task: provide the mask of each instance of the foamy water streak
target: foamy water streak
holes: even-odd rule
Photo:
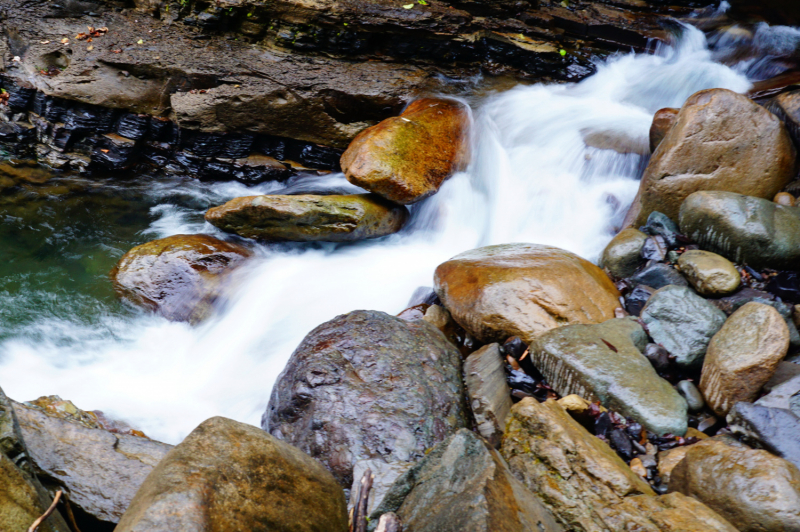
[[[111,318],[91,326],[51,319],[38,323],[36,332],[13,338],[0,345],[0,384],[10,396],[23,400],[56,393],[86,409],[102,409],[129,422],[156,438],[176,443],[205,418],[218,414],[258,425],[272,387],[292,351],[311,329],[339,314],[357,309],[376,309],[394,313],[403,309],[416,288],[430,286],[436,265],[458,253],[482,245],[509,242],[531,242],[556,245],[593,260],[599,255],[634,195],[647,156],[586,146],[586,135],[639,151],[646,143],[653,112],[664,106],[679,106],[691,94],[704,88],[723,87],[742,92],[751,86],[743,75],[713,62],[701,32],[690,28],[674,48],[660,46],[655,55],[621,55],[600,66],[597,74],[577,85],[541,85],[520,87],[490,98],[476,110],[474,159],[469,170],[450,179],[436,195],[413,207],[412,222],[398,235],[354,245],[262,246],[256,259],[238,274],[238,286],[228,306],[213,320],[195,328],[142,314],[129,318]],[[182,232],[215,231],[210,226],[188,223],[185,208],[161,204],[148,234],[154,238]],[[210,195],[221,200],[240,195],[277,191],[274,184],[251,189],[239,185],[221,184],[186,190],[188,194]],[[340,174],[295,187],[291,190],[350,189]]]

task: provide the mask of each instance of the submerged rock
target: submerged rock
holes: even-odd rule
[[[316,195],[270,195],[239,197],[206,211],[205,220],[223,230],[248,238],[255,238],[267,241],[353,241],[383,236],[400,231],[409,215],[405,207],[393,204],[374,194],[320,196]]]
[[[605,273],[595,265],[569,252],[554,247],[534,244],[505,244],[480,248],[463,253],[438,266],[435,273],[435,291],[454,319],[472,335],[482,342],[504,341],[511,336],[518,336],[528,343],[539,334],[556,327],[570,324],[602,322],[615,317],[615,309],[621,307],[619,292]]]
[[[439,444],[409,471],[396,480],[385,497],[384,502],[370,517],[375,523],[382,513],[393,511],[400,516],[405,532],[440,532],[444,531],[477,532],[511,531],[518,532],[552,532],[563,531],[535,495],[512,475],[500,454],[487,443],[467,429],[461,429],[446,441]]]
[[[733,261],[757,267],[800,269],[800,207],[791,207],[780,205],[765,199],[727,192],[696,192],[687,198],[680,211],[680,226],[682,231],[705,249],[718,253]]]
[[[500,446],[505,428],[505,421],[512,405],[510,390],[507,384],[503,358],[500,352],[499,345],[495,343],[483,347],[468,356],[464,364],[464,380],[470,405],[475,419],[477,431],[488,441],[496,447]]]
[[[169,320],[199,322],[211,314],[214,303],[220,298],[228,273],[252,255],[248,249],[240,245],[226,242],[207,235],[196,234],[192,235],[177,235],[143,244],[128,251],[120,260],[110,274],[116,291],[122,297],[134,303],[158,312]]]
[[[341,166],[348,180],[352,183],[400,204],[410,204],[434,194],[445,180],[466,163],[468,130],[470,121],[468,107],[454,100],[434,99],[427,98],[414,101],[399,117],[388,118],[377,125],[362,131],[352,142],[341,158]]]
[[[687,368],[700,366],[709,343],[726,321],[726,315],[712,304],[696,294],[689,287],[667,286],[655,292],[649,299],[641,313],[641,319],[653,339],[669,351],[679,366]]]
[[[697,250],[689,250],[682,254],[677,262],[682,273],[698,293],[705,296],[723,296],[731,293],[738,289],[741,283],[741,276],[733,264],[722,256],[707,251]]]
[[[647,344],[647,335],[634,318],[611,319],[599,325],[573,325],[558,328],[540,335],[530,346],[532,359],[537,369],[541,371],[550,386],[562,395],[576,394],[592,402],[599,401],[606,407],[635,420],[651,431],[661,435],[669,433],[683,435],[687,428],[687,404],[674,388],[657,374],[648,360],[641,352]]]
[[[118,522],[146,477],[173,446],[143,437],[116,433],[97,428],[89,428],[78,422],[47,414],[41,410],[15,403],[15,409],[24,439],[29,450],[31,459],[42,482],[50,487],[67,490],[70,503],[85,513],[106,524]]]
[[[613,277],[622,278],[627,277],[634,274],[644,261],[641,256],[642,247],[648,238],[646,234],[636,229],[629,228],[623,230],[614,237],[604,250],[601,261],[602,265]]]
[[[120,532],[152,532],[244,530],[255,532],[282,530],[289,532],[346,532],[348,524],[344,493],[329,472],[319,463],[292,446],[278,440],[255,427],[216,416],[204,422],[163,458],[148,477],[137,493],[115,531]]]
[[[699,386],[707,403],[717,415],[725,416],[734,404],[740,401],[752,402],[762,387],[771,377],[780,361],[786,356],[789,346],[789,332],[784,320],[776,310],[770,306],[753,302],[749,302],[733,313],[711,340],[705,357]]]
[[[755,450],[726,444],[720,441],[708,440],[689,447],[684,457],[671,472],[669,489],[696,498],[736,525],[740,532],[757,532],[790,531],[800,529],[800,470],[790,463],[763,450]]]
[[[262,424],[265,430],[308,453],[328,467],[343,486],[349,488],[352,483],[353,464],[362,459],[380,459],[387,462],[419,460],[426,450],[467,424],[461,369],[461,355],[439,330],[423,320],[410,322],[376,311],[355,311],[333,319],[310,332],[292,355],[274,387]]]
[[[680,111],[674,124],[655,151],[642,178],[638,195],[626,217],[625,225],[637,227],[644,224],[651,211],[658,210],[673,219],[677,218],[681,204],[691,193],[702,190],[728,191],[770,199],[793,178],[796,152],[788,133],[780,120],[747,97],[725,89],[712,89],[698,92],[687,99]]]

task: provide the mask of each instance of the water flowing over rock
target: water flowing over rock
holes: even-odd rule
[[[255,427],[216,416],[204,422],[163,458],[143,483],[115,531],[120,532],[173,532],[179,530],[206,532],[229,530],[305,532],[311,530],[322,532],[344,532],[348,529],[344,493],[329,472],[319,463],[295,448],[274,438]]]
[[[614,237],[606,247],[602,255],[601,266],[607,270],[612,276],[619,278],[629,277],[634,274],[644,261],[641,255],[642,248],[648,237],[646,234],[636,229],[630,228],[623,230]]]
[[[729,445],[720,441],[708,440],[689,447],[683,459],[676,465],[671,474],[669,490],[680,492],[700,500],[736,526],[740,532],[759,532],[788,531],[800,529],[800,470],[790,463],[763,450],[755,450]]]
[[[687,198],[680,210],[680,225],[681,231],[705,249],[718,253],[735,262],[742,262],[755,267],[800,269],[800,207],[790,207],[777,204],[765,199],[727,192],[696,192]]]
[[[649,430],[661,435],[669,433],[683,435],[687,428],[687,403],[667,381],[658,376],[650,363],[641,352],[647,344],[647,335],[634,318],[611,319],[599,325],[574,325],[557,328],[541,335],[530,346],[532,359],[536,368],[544,375],[549,385],[562,395],[576,394],[590,401],[600,401],[602,405],[640,423]]]
[[[584,532],[608,530],[640,530],[650,532],[684,531],[697,532],[713,530],[721,532],[735,532],[734,528],[710,509],[688,497],[657,497],[648,484],[631,470],[608,445],[584,429],[553,399],[540,404],[535,399],[525,398],[513,407],[503,447],[501,451],[511,470],[529,489],[538,495],[560,523],[569,530]]]
[[[193,235],[177,235],[146,243],[131,249],[120,260],[111,273],[114,286],[120,296],[132,302],[158,312],[169,320],[198,322],[210,315],[214,304],[221,297],[227,274],[252,255],[248,249],[240,245],[226,242],[207,235],[197,234]]]
[[[725,89],[712,89],[696,93],[687,100],[678,115],[676,121],[654,153],[642,178],[638,195],[626,217],[624,225],[636,227],[643,224],[651,212],[657,210],[675,219],[684,200],[692,193],[703,190],[729,191],[770,199],[794,177],[796,151],[783,123],[776,117],[746,97]]]
[[[670,352],[675,358],[675,363],[682,367],[695,367],[700,366],[709,343],[726,321],[726,315],[712,304],[696,294],[689,288],[670,285],[660,289],[651,296],[641,313],[641,318],[652,338]]]
[[[752,402],[762,387],[771,377],[780,361],[786,356],[789,346],[789,333],[785,321],[773,307],[753,302],[749,302],[733,313],[709,343],[705,357],[699,386],[708,404],[717,415],[725,416],[734,404],[740,401]]]
[[[142,437],[125,434],[117,434],[101,429],[88,428],[78,423],[51,416],[40,410],[16,403],[15,409],[30,456],[39,477],[46,485],[66,490],[71,504],[87,514],[106,524],[118,522],[128,507],[136,492],[147,476],[173,446]]]
[[[698,293],[705,296],[723,296],[731,293],[738,289],[741,283],[741,276],[733,264],[722,256],[707,251],[697,250],[690,250],[683,253],[678,260],[680,271]]]
[[[427,456],[406,473],[396,480],[385,497],[384,502],[371,516],[374,522],[384,513],[392,511],[399,515],[405,532],[435,532],[448,531],[479,532],[554,532],[563,531],[539,500],[512,475],[501,455],[486,442],[467,429],[461,429],[447,440],[435,446]]]
[[[528,343],[539,334],[556,327],[570,324],[602,322],[615,317],[615,309],[621,307],[619,292],[605,273],[595,265],[573,254],[555,247],[532,244],[505,244],[480,248],[463,253],[438,266],[435,273],[434,288],[438,296],[457,322],[476,338],[484,342],[502,342],[511,336],[518,336]]]
[[[503,357],[500,352],[499,344],[489,344],[469,355],[464,364],[464,379],[471,408],[475,419],[477,431],[488,441],[496,447],[500,446],[505,427],[505,421],[512,405],[510,390],[507,384]]]
[[[225,231],[235,233],[242,237],[259,239],[267,241],[354,241],[388,235],[400,230],[409,216],[406,207],[393,204],[374,194],[355,195],[291,195],[287,196],[269,195],[240,197],[207,211],[205,218],[208,222]]]
[[[352,183],[400,204],[414,203],[435,193],[446,179],[466,164],[470,118],[468,107],[454,100],[434,99],[421,99],[415,101],[398,117],[389,118],[376,125],[361,132],[352,142],[341,158],[341,166],[348,180]]]
[[[296,446],[322,462],[344,487],[350,488],[354,462],[364,459],[381,459],[385,461],[415,461],[423,457],[426,450],[467,424],[460,354],[438,329],[423,320],[410,322],[376,311],[355,311],[324,323],[309,333],[293,354],[275,385],[261,425],[271,434]]]

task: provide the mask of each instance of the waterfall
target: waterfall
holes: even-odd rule
[[[236,288],[216,317],[195,328],[141,312],[107,316],[89,323],[52,316],[43,317],[34,328],[6,338],[0,346],[0,373],[6,394],[21,401],[55,393],[86,409],[100,409],[145,431],[151,437],[175,444],[204,419],[217,414],[258,425],[274,383],[295,347],[311,329],[339,314],[358,309],[375,309],[397,314],[420,287],[431,287],[434,267],[454,255],[477,246],[510,242],[530,242],[555,245],[596,261],[632,201],[648,157],[648,133],[653,113],[661,107],[678,107],[695,91],[719,86],[743,93],[751,87],[745,73],[716,62],[701,31],[687,27],[673,46],[658,45],[652,55],[619,54],[599,64],[597,74],[577,84],[541,84],[521,86],[486,98],[474,107],[473,161],[467,170],[450,178],[437,194],[412,207],[411,221],[403,231],[391,236],[349,245],[259,245],[256,258],[236,274]],[[187,222],[188,209],[164,202],[152,210],[157,219],[148,230],[148,237],[157,238],[183,232],[217,232],[209,225]],[[242,195],[286,192],[286,185],[271,183],[249,188],[230,184],[196,185],[190,182],[182,185],[186,194],[207,195],[221,201]],[[341,174],[294,180],[287,190],[354,190]]]

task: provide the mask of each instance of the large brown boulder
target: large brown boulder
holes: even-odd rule
[[[408,216],[407,208],[392,203],[374,194],[352,195],[270,195],[239,197],[207,211],[205,218],[208,222],[225,231],[235,233],[241,236],[269,241],[353,241],[383,236],[397,232],[402,228]]]
[[[669,489],[698,499],[736,525],[741,532],[787,532],[800,530],[800,470],[792,464],[763,450],[755,450],[718,441],[707,440],[689,447],[684,457],[671,472]]]
[[[455,320],[471,334],[482,342],[505,341],[508,337],[516,335],[529,343],[539,334],[559,326],[574,324],[599,323],[615,317],[615,309],[621,306],[619,299],[620,295],[614,284],[600,268],[572,253],[550,246],[531,244],[505,244],[480,248],[463,253],[438,266],[435,273],[435,291]]]
[[[240,245],[223,241],[208,235],[197,234],[193,235],[176,235],[143,244],[128,251],[120,260],[110,274],[116,290],[120,296],[134,303],[158,312],[169,320],[198,322],[211,314],[214,304],[220,297],[227,279],[227,274],[252,254],[248,249]]]
[[[414,101],[399,117],[393,117],[363,131],[354,139],[341,158],[341,166],[348,180],[352,183],[400,204],[410,204],[434,194],[446,179],[466,163],[467,139],[470,117],[468,108],[459,102],[452,100],[426,98]]]
[[[676,220],[681,204],[693,192],[704,190],[728,191],[770,199],[794,177],[796,152],[786,128],[778,118],[746,97],[725,89],[712,89],[699,92],[691,96],[680,110],[674,125],[667,133],[655,151],[642,178],[638,194],[626,217],[624,225],[636,227],[644,224],[652,211],[659,211]]]
[[[292,355],[275,385],[266,411],[262,419],[263,428],[278,438],[298,447],[323,463],[344,487],[349,488],[353,480],[352,471],[356,461],[374,459],[389,463],[418,461],[433,446],[467,424],[460,353],[439,330],[424,320],[408,321],[377,311],[355,311],[322,324],[308,334]]]
[[[120,532],[170,532],[181,531],[204,532],[229,531],[270,532],[278,530],[289,532],[345,532],[348,524],[344,493],[329,472],[319,463],[295,448],[270,436],[258,428],[221,417],[216,417],[203,422],[182,442],[169,452],[147,478],[137,493],[115,531]]]

